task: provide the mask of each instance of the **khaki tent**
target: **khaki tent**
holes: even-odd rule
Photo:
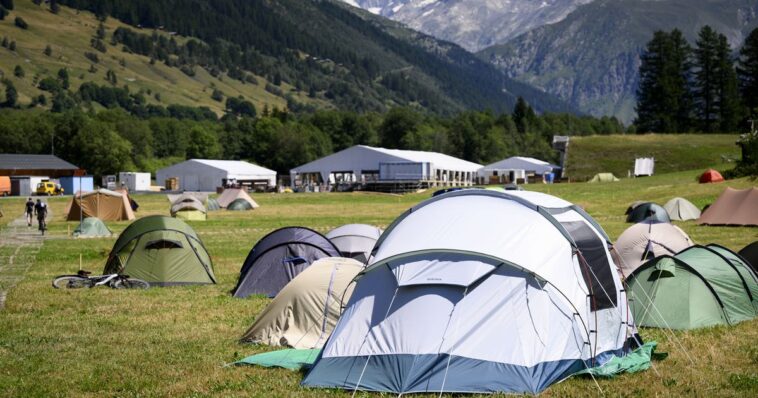
[[[248,194],[245,190],[239,189],[235,189],[231,188],[229,189],[225,189],[220,196],[216,199],[220,207],[226,208],[233,202],[238,199],[242,199],[249,203],[253,209],[260,207]]]
[[[322,348],[335,326],[340,315],[342,305],[346,304],[352,292],[352,279],[363,269],[363,264],[353,259],[334,257],[327,257],[316,261],[286,285],[257,318],[253,325],[243,334],[242,341],[266,344],[274,346],[286,346],[301,349]]]
[[[698,220],[698,224],[717,225],[752,226],[758,226],[758,188],[753,187],[748,189],[739,190],[727,187],[725,191],[704,211]]]
[[[588,182],[594,183],[599,182],[615,182],[620,180],[616,177],[616,176],[611,173],[598,173],[591,179]]]
[[[84,217],[96,217],[103,221],[112,221],[133,220],[135,216],[126,195],[105,189],[75,194],[66,208],[67,220],[72,221],[80,220],[80,216]],[[82,214],[80,215],[80,208]]]
[[[677,197],[668,201],[664,206],[664,208],[672,220],[678,220],[682,221],[691,220],[695,220],[699,218],[702,212],[694,205],[684,198]]]
[[[216,280],[213,271],[211,259],[200,239],[192,228],[179,219],[156,215],[152,215],[137,220],[123,231],[114,245],[103,272],[107,274],[120,273],[144,280],[155,286],[164,286],[194,284],[215,284]]]
[[[171,216],[187,220],[206,220],[206,210],[201,201],[195,196],[187,194],[182,194],[175,198],[176,199],[171,206],[170,210]]]
[[[683,230],[669,223],[647,221],[631,226],[620,235],[614,247],[619,256],[621,272],[627,277],[642,264],[651,259],[663,255],[673,255],[693,245],[692,241]]]

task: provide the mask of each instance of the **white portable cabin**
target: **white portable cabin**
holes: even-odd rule
[[[120,172],[118,176],[119,185],[127,188],[129,192],[145,191],[149,191],[151,184],[151,174],[142,172]]]
[[[291,185],[296,186],[311,184],[358,183],[381,181],[415,181],[456,183],[463,186],[472,185],[475,181],[477,171],[481,165],[440,153],[380,148],[361,145],[357,145],[291,169]]]
[[[538,193],[470,189],[440,194],[410,209],[393,222],[374,247],[370,264],[356,279],[354,291],[323,351],[302,383],[306,386],[389,392],[397,394],[430,392],[439,393],[486,393],[499,392],[536,393],[586,367],[604,364],[613,355],[628,353],[637,336],[617,269],[609,251],[610,241],[600,226],[578,206],[555,197]]]
[[[268,188],[276,186],[276,171],[244,161],[224,160],[191,159],[165,168],[157,171],[156,176],[157,183],[161,185],[169,178],[178,178],[179,190],[186,191],[215,191],[217,187],[222,187],[226,181],[233,180],[238,183],[253,186],[264,186]]]
[[[654,158],[635,158],[634,175],[637,176],[652,176],[654,172],[654,166],[655,162]]]

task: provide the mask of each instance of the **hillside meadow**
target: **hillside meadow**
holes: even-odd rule
[[[211,95],[214,88],[224,93],[226,97],[242,96],[249,100],[260,110],[266,107],[286,108],[286,99],[264,90],[268,80],[261,76],[255,76],[258,84],[244,84],[223,74],[214,78],[203,68],[195,68],[195,76],[188,76],[177,68],[170,67],[160,62],[150,63],[150,58],[125,50],[123,46],[110,44],[110,36],[117,27],[130,27],[110,17],[104,24],[108,38],[105,42],[108,51],[102,54],[90,46],[90,41],[95,35],[99,22],[93,14],[62,6],[59,14],[53,14],[45,7],[35,5],[30,1],[15,1],[15,8],[5,20],[0,22],[0,40],[4,37],[16,42],[16,51],[0,47],[0,77],[8,78],[18,90],[20,103],[28,104],[33,97],[43,94],[50,95],[37,87],[38,81],[47,76],[56,77],[59,69],[66,68],[70,76],[72,92],[85,82],[93,82],[99,85],[107,85],[106,74],[108,70],[115,71],[118,81],[118,87],[128,86],[132,92],[144,91],[148,102],[165,106],[172,104],[192,106],[207,106],[219,115],[223,114],[224,102],[212,100]],[[299,101],[305,103],[320,103],[283,82],[282,91],[291,93]],[[21,29],[15,26],[13,21],[16,16],[23,18],[29,25],[28,29]],[[97,53],[99,60],[95,65],[85,56],[85,52]],[[142,29],[141,33],[169,36],[169,32]],[[14,67],[19,64],[24,70],[25,77],[14,76]],[[178,35],[172,35],[177,42],[182,43],[189,39]],[[52,51],[50,56],[44,54],[45,47],[49,45]]]
[[[271,348],[237,343],[237,339],[269,301],[265,298],[233,299],[230,294],[245,256],[259,238],[276,228],[298,224],[325,232],[344,223],[357,222],[386,227],[401,212],[432,195],[430,191],[400,196],[368,193],[258,194],[252,196],[262,206],[253,212],[211,212],[208,222],[191,222],[211,254],[219,284],[210,286],[155,288],[144,291],[119,291],[103,288],[81,291],[57,291],[49,285],[55,275],[77,271],[81,255],[82,268],[99,272],[115,239],[73,240],[66,235],[77,223],[62,221],[67,198],[50,198],[54,220],[50,224],[50,236],[23,280],[8,294],[5,308],[0,311],[0,396],[115,396],[124,397],[147,396],[349,396],[338,390],[313,390],[300,387],[301,373],[286,370],[223,366],[235,360]],[[596,382],[587,378],[572,378],[547,389],[542,396],[594,396],[603,394],[609,396],[704,396],[745,397],[758,395],[758,319],[732,327],[719,327],[687,332],[641,329],[643,339],[659,341],[659,351],[669,352],[669,357],[645,372]],[[633,200],[650,200],[662,203],[675,196],[687,197],[700,207],[713,201],[726,186],[744,188],[756,185],[755,181],[741,179],[719,184],[700,185],[694,181],[699,170],[600,184],[577,183],[527,186],[531,189],[557,195],[584,207],[614,239],[625,229],[624,210]],[[676,222],[698,243],[716,242],[736,250],[758,238],[758,228],[697,226],[694,222]],[[149,214],[168,214],[169,204],[164,194],[133,195],[140,205],[138,218]],[[22,213],[22,198],[0,200],[5,216],[0,221],[3,225]],[[117,222],[107,224],[115,232],[121,232],[129,223]],[[8,255],[0,242],[0,274]],[[379,396],[359,392],[358,396]]]
[[[653,157],[655,161],[655,170],[657,174],[670,173],[682,170],[689,170],[709,165],[722,171],[732,168],[734,160],[740,158],[740,149],[735,144],[739,136],[732,134],[647,134],[643,135],[624,135],[571,137],[566,164],[566,175],[573,181],[585,181],[592,178],[597,172],[611,172],[620,178],[634,172],[634,160],[640,157]]]

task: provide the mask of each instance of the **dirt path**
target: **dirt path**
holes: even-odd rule
[[[5,299],[8,291],[24,278],[26,272],[34,262],[42,244],[44,239],[35,226],[28,227],[25,219],[22,217],[13,221],[5,228],[0,231],[0,310],[4,308]]]

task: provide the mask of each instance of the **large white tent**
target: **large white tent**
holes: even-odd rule
[[[551,173],[559,173],[561,170],[560,166],[557,166],[536,158],[517,156],[513,156],[485,166],[478,170],[478,176],[483,179],[482,183],[488,183],[495,178],[498,183],[513,182],[518,178],[526,178],[527,175],[543,175]],[[508,177],[506,182],[505,177]]]
[[[635,335],[634,324],[626,308],[625,292],[609,251],[608,237],[578,206],[546,194],[501,192],[473,189],[447,193],[425,201],[401,215],[377,242],[370,265],[357,277],[353,293],[323,351],[303,382],[305,386],[389,392],[400,394],[422,392],[499,392],[536,393],[588,366],[604,364],[613,354],[622,355],[629,350],[628,339]]]
[[[347,183],[358,183],[374,181],[412,181],[441,182],[458,185],[472,185],[481,165],[440,153],[380,148],[361,145],[357,145],[291,169],[291,181],[294,186],[310,183],[322,184]]]
[[[224,182],[228,180],[234,180],[239,183],[265,184],[266,188],[276,186],[276,172],[272,170],[244,161],[223,160],[191,159],[156,171],[156,181],[162,185],[167,178],[179,178],[179,190],[190,191],[215,191],[217,187],[224,186]]]

